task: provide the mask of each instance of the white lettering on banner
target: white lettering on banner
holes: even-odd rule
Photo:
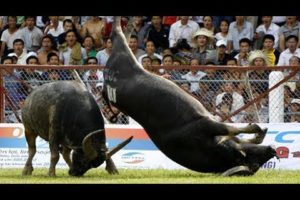
[[[108,99],[113,102],[116,103],[117,99],[116,101],[116,88],[113,88],[108,85],[107,86]]]

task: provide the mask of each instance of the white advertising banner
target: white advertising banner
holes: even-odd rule
[[[120,142],[132,135],[134,136],[134,139],[126,146],[112,157],[115,163],[118,168],[139,169],[155,169],[159,168],[168,169],[184,169],[184,168],[171,160],[160,151],[156,147],[149,138],[145,131],[138,125],[127,126],[129,125],[106,125],[107,144],[110,149]],[[264,164],[262,168],[281,169],[300,169],[300,127],[299,123],[275,123],[271,124],[259,124],[259,126],[268,128],[267,134],[262,145],[271,145],[275,146],[278,155],[280,159],[273,158]],[[24,135],[24,128],[22,124],[0,124],[0,168],[23,168],[28,156],[27,144]],[[37,152],[33,160],[33,166],[37,168],[49,168],[50,154],[47,142],[40,138],[37,138],[36,147],[37,145]],[[56,168],[68,168],[61,156]],[[253,134],[242,134],[238,137],[246,138],[253,137]],[[234,126],[245,126],[248,124],[234,124]],[[105,165],[100,166],[105,168]]]

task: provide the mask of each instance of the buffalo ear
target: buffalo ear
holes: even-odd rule
[[[105,137],[105,131],[106,130],[102,129],[90,133],[83,139],[82,144],[83,151],[85,155],[90,161],[95,159],[98,155],[98,153],[95,147],[99,146],[99,145]]]

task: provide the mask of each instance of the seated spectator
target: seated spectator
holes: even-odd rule
[[[218,121],[229,122],[234,122],[230,119],[231,120],[222,121],[233,112],[232,109],[233,101],[233,97],[231,93],[225,93],[222,97],[222,101],[218,104],[216,106],[216,114],[217,114],[216,118]]]
[[[193,41],[195,44],[195,48],[193,51],[193,57],[198,59],[199,60],[201,65],[204,65],[208,63],[209,62],[213,62],[215,65],[217,62],[217,54],[216,50],[212,48],[214,39],[214,36],[212,32],[204,28],[202,28],[196,32],[193,36]]]
[[[233,100],[231,106],[230,113],[234,112],[243,106],[244,106],[244,100],[242,96],[238,93],[237,93],[233,83],[231,82],[226,82],[223,87],[223,92],[216,97],[216,106],[220,104],[223,100],[223,96],[227,93],[231,94]],[[234,116],[231,117],[232,121],[235,122],[239,122],[241,121],[244,114],[244,111],[242,111],[240,112]]]
[[[219,42],[218,40],[216,44],[217,50],[217,60],[216,65],[226,65],[228,58],[229,60],[230,55],[226,53],[226,47],[227,43],[223,40],[219,40]]]
[[[55,52],[58,56],[59,54],[57,49],[57,45],[53,37],[54,36],[49,35],[45,35],[42,39],[42,41],[41,48],[37,51],[39,62],[42,65],[47,64],[47,57],[50,52]]]
[[[184,75],[182,75],[182,79],[187,80],[190,84],[190,92],[194,92],[199,89],[199,83],[198,83],[200,79],[206,75],[206,73],[199,70],[193,69],[191,71]],[[193,58],[191,61],[191,66],[198,66],[199,64],[199,60],[197,58]]]
[[[154,43],[152,42],[154,41],[148,40],[146,43],[145,52],[147,52],[138,58],[138,62],[141,63],[141,62],[143,58],[143,57],[148,56],[152,57],[153,56],[154,56],[160,59],[161,60],[162,60],[162,56],[156,53],[154,52],[156,52],[156,48]]]
[[[238,66],[248,66],[249,64],[248,60],[250,49],[251,51],[251,40],[247,38],[242,38],[239,42],[239,53],[234,56],[234,58],[236,58],[238,62]]]
[[[221,20],[219,30],[220,28],[220,32],[219,32],[215,34],[215,38],[218,43],[219,40],[223,40],[226,44],[225,46],[227,46],[227,40],[229,28],[229,22],[226,20]]]
[[[142,49],[138,48],[138,37],[135,35],[131,35],[129,41],[128,45],[131,50],[135,56],[137,60],[140,56],[141,56],[145,54],[145,51]]]
[[[260,94],[267,90],[268,88],[268,79],[270,71],[264,70],[254,70],[249,73],[249,77],[251,86],[252,89]],[[268,62],[266,57],[264,53],[260,50],[256,50],[251,52],[248,61],[250,66],[262,67],[266,67]]]
[[[266,34],[263,38],[262,43],[263,47],[262,48],[263,53],[266,55],[268,63],[268,66],[274,66],[278,63],[279,59],[280,53],[277,49],[274,48],[274,44],[275,38],[274,36],[270,34]]]
[[[103,39],[103,43],[104,49],[100,50],[96,55],[96,57],[98,60],[98,64],[102,66],[105,66],[108,59],[112,53],[112,42],[111,38],[108,37]]]
[[[300,123],[300,99],[294,99],[296,98],[292,99],[290,106],[291,115],[290,122],[295,122]]]
[[[279,55],[279,60],[277,64],[277,66],[288,66],[289,62],[289,60],[292,56],[296,56],[300,57],[300,47],[299,49],[297,45],[298,43],[298,37],[294,35],[291,35],[286,38],[288,48],[281,52],[280,57]]]
[[[20,76],[21,79],[26,81],[28,84],[26,87],[29,94],[34,88],[36,88],[42,84],[41,81],[43,80],[42,76],[38,72],[31,68],[26,68],[21,71]],[[29,65],[39,65],[38,60],[36,53],[30,53],[26,60],[26,64]]]

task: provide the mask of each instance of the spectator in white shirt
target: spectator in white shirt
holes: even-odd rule
[[[180,16],[180,20],[171,25],[169,35],[169,43],[170,47],[175,47],[178,40],[183,38],[187,39],[188,42],[190,46],[193,46],[192,39],[193,34],[199,29],[199,24],[194,21],[189,19],[189,16]]]
[[[277,66],[288,66],[289,64],[289,60],[292,56],[296,56],[300,57],[300,48],[297,48],[298,40],[299,40],[298,37],[294,35],[291,35],[286,38],[288,48],[281,53],[279,57],[279,62],[278,60]]]

